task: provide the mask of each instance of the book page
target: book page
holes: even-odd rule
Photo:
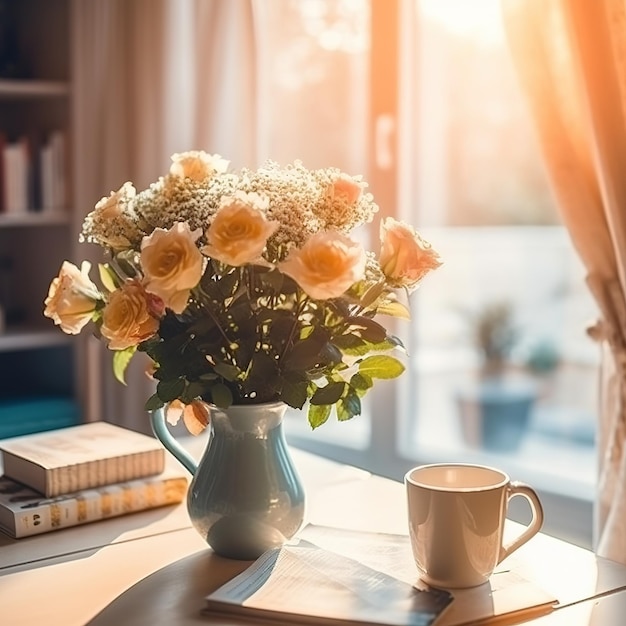
[[[419,580],[408,536],[354,531],[308,524],[298,535],[298,544],[267,552],[248,569],[207,598],[209,609],[272,619],[277,622],[288,617],[300,623],[328,622],[393,625],[431,624],[436,618],[436,626],[460,626],[464,624],[487,624],[508,615],[514,620],[550,612],[558,601],[553,596],[515,571],[515,559],[509,559],[495,572],[487,583],[473,588],[444,591],[434,590]]]
[[[389,626],[429,626],[450,602],[451,596],[445,591],[421,591],[411,585],[365,566],[357,561],[306,543],[278,548],[267,552],[244,572],[207,597],[207,609],[273,618],[277,622],[297,616],[299,623],[331,622],[357,624],[375,624]]]
[[[524,578],[515,571],[515,561],[513,556],[501,564],[486,584],[468,589],[450,590],[454,600],[437,622],[437,626],[458,626],[469,623],[478,623],[516,612],[541,614],[551,611],[558,600],[536,584]],[[428,589],[427,585],[419,580],[416,566],[414,562],[409,537],[404,535],[350,531],[322,526],[307,525],[299,535],[301,539],[357,560],[370,567],[423,589]]]

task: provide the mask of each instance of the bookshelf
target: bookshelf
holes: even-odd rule
[[[0,437],[19,434],[72,425],[81,421],[76,378],[77,340],[66,336],[43,317],[43,302],[50,282],[56,275],[63,260],[72,258],[77,235],[73,230],[70,140],[72,92],[70,50],[71,0],[0,0]]]

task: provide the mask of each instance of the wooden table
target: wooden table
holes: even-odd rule
[[[200,613],[207,594],[245,568],[249,563],[224,559],[214,555],[190,526],[184,505],[141,513],[15,541],[0,534],[0,623],[4,626],[102,626],[234,624],[230,621],[204,617]],[[560,600],[560,606],[548,615],[526,621],[539,626],[622,626],[626,621],[626,566],[597,557],[591,552],[540,533],[514,554],[516,569]],[[293,455],[307,489],[307,522],[353,529],[407,534],[404,485],[347,466],[340,465],[294,449]],[[204,444],[198,440],[196,451]]]

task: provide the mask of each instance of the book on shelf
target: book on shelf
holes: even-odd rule
[[[171,468],[167,468],[163,473],[141,479],[128,481],[51,498],[46,498],[34,490],[5,476],[0,476],[0,530],[16,539],[70,527],[181,502],[187,492],[187,479],[185,471]]]
[[[432,589],[419,580],[408,536],[357,531],[309,525],[299,535],[298,542],[267,551],[247,569],[206,597],[205,615],[237,615],[278,623],[396,626],[460,626],[464,624],[489,624],[504,619],[514,619],[547,613],[553,609],[556,599],[535,584],[523,578],[512,569],[504,569],[493,575],[488,583],[475,588],[445,591]]]
[[[4,199],[3,204],[5,212],[9,214],[22,214],[28,212],[28,168],[29,162],[28,145],[26,137],[22,137],[15,141],[4,143],[2,156],[3,162],[3,181]]]
[[[66,208],[67,200],[66,180],[67,176],[67,143],[65,131],[55,130],[43,138],[35,131],[23,135],[9,142],[4,134],[0,132],[0,210],[7,214],[19,215],[29,212],[50,211],[57,212]]]
[[[102,486],[160,474],[165,469],[165,452],[161,443],[152,437],[105,422],[92,422],[51,431],[20,436],[0,441],[5,476],[32,488],[48,498]]]
[[[53,131],[39,150],[41,177],[41,208],[45,211],[57,211],[65,209],[66,205],[66,143],[65,134],[60,131]]]

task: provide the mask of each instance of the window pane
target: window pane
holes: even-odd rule
[[[369,20],[369,0],[281,0],[264,2],[262,8],[266,37],[262,42],[263,60],[260,103],[263,111],[262,144],[268,158],[284,163],[299,159],[309,168],[337,167],[351,174],[364,174],[366,170],[366,127],[368,80]]]
[[[594,446],[598,355],[584,328],[597,312],[584,282],[584,272],[560,220],[549,189],[527,111],[508,55],[497,0],[470,3],[456,0],[421,0],[413,34],[419,43],[418,62],[405,78],[416,82],[417,101],[408,110],[406,123],[414,128],[416,143],[413,179],[406,184],[408,201],[402,215],[417,225],[443,256],[445,265],[428,278],[415,299],[409,382],[403,384],[404,428],[400,444],[405,456],[429,460],[454,458],[496,463],[541,488],[592,498],[595,475]]]

